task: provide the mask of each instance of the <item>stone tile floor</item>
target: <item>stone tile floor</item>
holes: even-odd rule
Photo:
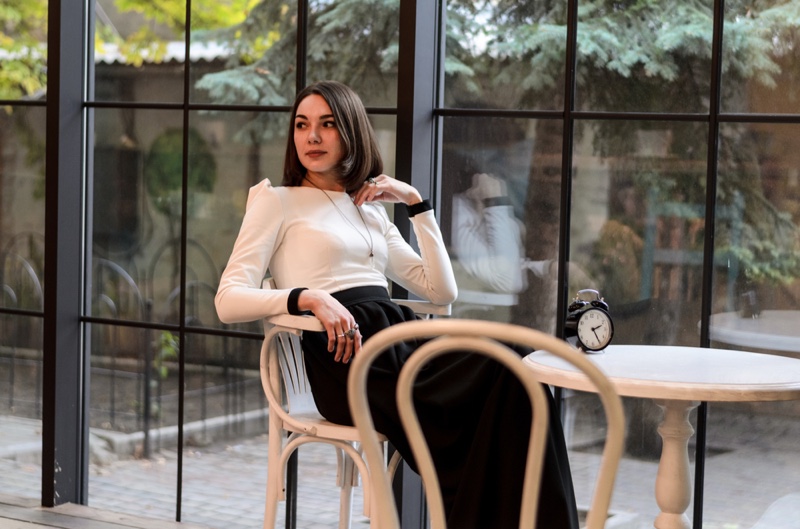
[[[796,420],[768,424],[755,418],[740,420],[717,413],[711,417],[709,444],[724,447],[707,458],[703,529],[750,529],[773,502],[786,495],[800,491],[800,447],[797,443]],[[262,435],[230,442],[219,442],[203,447],[188,447],[184,453],[181,520],[215,529],[256,529],[261,527],[266,474],[267,446],[266,437]],[[90,507],[163,520],[176,520],[177,451],[164,449],[149,459],[111,459],[92,464],[89,485]],[[337,527],[338,491],[335,486],[335,459],[331,447],[308,444],[300,449],[300,477],[298,499],[298,529],[324,529]],[[618,513],[627,513],[624,529],[649,529],[658,511],[653,490],[657,462],[626,458],[619,470],[612,509]],[[40,472],[37,457],[14,457],[6,453],[0,456],[0,493],[30,498],[39,498]],[[586,451],[572,450],[571,461],[579,504],[587,504],[599,455]],[[18,432],[21,425],[4,422],[0,427],[0,447],[9,447],[12,436],[17,446],[32,443],[31,432]],[[367,521],[361,514],[362,498],[360,489],[355,490],[353,528],[367,527]],[[800,520],[789,516],[782,525],[771,522],[771,529],[800,529]],[[281,505],[277,527],[283,527],[283,509]]]

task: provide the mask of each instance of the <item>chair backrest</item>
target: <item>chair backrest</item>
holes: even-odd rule
[[[436,472],[412,403],[412,386],[418,371],[432,358],[451,351],[469,351],[487,356],[500,362],[519,378],[531,400],[534,411],[531,427],[519,527],[535,528],[541,475],[548,424],[547,408],[542,385],[537,381],[530,367],[523,364],[518,355],[503,344],[517,344],[536,350],[545,350],[571,363],[584,372],[596,387],[607,416],[606,442],[587,520],[587,529],[599,529],[604,526],[611,499],[616,472],[622,453],[624,441],[624,416],[621,401],[610,382],[595,365],[577,350],[562,340],[535,330],[506,323],[459,319],[435,319],[402,323],[383,330],[367,341],[352,363],[348,383],[348,394],[352,415],[359,433],[373,484],[374,509],[381,529],[400,528],[389,477],[383,469],[383,456],[370,413],[366,395],[367,374],[375,358],[393,344],[416,338],[433,338],[412,354],[401,371],[397,388],[398,409],[423,481],[433,529],[445,529],[446,521]]]
[[[300,316],[282,315],[264,320],[264,338],[261,351],[260,368],[262,385],[270,407],[270,413],[275,413],[283,422],[292,426],[296,430],[314,435],[317,431],[313,425],[302,421],[302,415],[316,416],[318,413],[307,377],[300,337],[304,330],[318,331],[323,329],[321,323],[312,316]]]
[[[658,265],[673,267],[684,266],[702,266],[704,257],[702,249],[689,249],[692,237],[689,232],[696,231],[695,237],[702,236],[702,231],[696,228],[704,226],[705,214],[705,205],[681,202],[665,201],[656,189],[651,189],[648,196],[648,206],[645,227],[642,261],[642,275],[640,287],[640,299],[647,299],[653,296],[653,287],[655,280],[655,270]],[[744,201],[740,193],[735,192],[730,203],[717,205],[715,211],[718,234],[726,230],[729,249],[740,245],[743,223]],[[739,274],[739,262],[735,251],[727,250],[715,251],[715,265],[727,269],[727,297],[730,311],[736,297],[735,293],[736,281]],[[675,247],[665,248],[658,245],[660,223],[670,220],[678,225],[677,230],[680,235],[672,237],[671,244]],[[673,288],[681,292],[681,286],[677,285]]]

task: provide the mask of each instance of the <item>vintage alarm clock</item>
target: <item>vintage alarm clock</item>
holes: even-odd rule
[[[591,289],[577,291],[577,295],[568,307],[565,325],[565,339],[570,343],[585,352],[595,352],[602,351],[611,343],[614,332],[613,322],[609,312],[609,307],[597,290]]]

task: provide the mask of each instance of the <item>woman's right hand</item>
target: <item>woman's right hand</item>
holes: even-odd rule
[[[298,298],[298,308],[303,311],[310,310],[323,325],[328,335],[328,351],[334,353],[334,361],[348,363],[354,354],[358,354],[361,348],[362,337],[354,318],[350,312],[337,300],[324,290],[315,290],[309,289],[301,292]],[[350,329],[355,332],[349,333]]]
[[[380,201],[398,203],[403,203],[409,206],[421,202],[422,198],[418,190],[409,184],[384,174],[382,174],[376,177],[368,179],[357,192],[353,196],[354,202],[356,206],[360,206],[367,202]]]

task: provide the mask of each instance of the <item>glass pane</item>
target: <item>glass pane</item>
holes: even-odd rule
[[[537,2],[532,0],[489,2],[466,0],[462,2],[447,2],[446,27],[444,104],[449,107],[562,110],[564,104],[567,1]]]
[[[706,124],[666,122],[580,121],[574,145],[568,290],[571,297],[581,288],[597,288],[609,305],[615,326],[614,344],[699,345],[698,325],[702,295],[702,260],[696,262],[697,250],[702,257],[704,188],[706,153],[696,147],[706,145]],[[612,520],[638,527],[651,526],[659,512],[653,494],[662,445],[658,430],[664,411],[650,399],[625,399],[626,439],[611,508]],[[564,423],[578,505],[589,504],[606,432],[601,403],[596,395],[566,390]],[[677,214],[686,210],[695,213],[700,210],[699,220]],[[690,423],[696,427],[696,413],[689,414]]]
[[[396,176],[396,152],[397,130],[397,117],[392,115],[371,115],[370,117],[383,161],[384,167],[384,173],[392,176]],[[392,205],[388,203],[384,203],[390,215],[393,210]]]
[[[615,344],[699,345],[698,325],[700,319],[706,164],[706,124],[695,123],[614,121],[610,122],[585,122],[586,132],[575,146],[570,244],[571,259],[580,272],[570,269],[569,291],[572,296],[588,279],[601,293],[609,304],[615,319]]]
[[[166,331],[94,324],[92,328],[90,411],[91,445],[92,462],[89,472],[90,506],[98,508],[167,520],[175,518],[177,466],[177,436],[179,384],[178,354],[179,346],[175,337]],[[130,502],[131,489],[136,491],[137,502]]]
[[[800,403],[794,400],[789,402],[727,403],[716,403],[709,405],[707,436],[708,455],[706,461],[703,513],[705,527],[740,527],[747,528],[761,526],[776,527],[793,518],[787,514],[799,506],[797,485],[800,480],[799,450],[796,437],[800,431]],[[755,487],[743,494],[741,484],[747,482],[769,483],[764,487]]]
[[[376,2],[361,0],[312,0],[310,4],[307,76],[309,82],[326,79],[335,79],[348,85],[356,91],[367,106],[396,106],[397,67],[399,28],[399,0]]]
[[[625,398],[623,402],[626,423],[625,450],[617,473],[607,527],[629,527],[633,529],[648,529],[654,527],[654,522],[660,511],[655,499],[654,491],[663,441],[657,431],[664,412],[650,399]],[[590,504],[606,434],[606,424],[602,404],[596,394],[565,390],[563,404],[565,411],[563,415],[564,432],[568,448],[570,465],[579,513]],[[688,449],[690,461],[690,476],[694,476],[694,446]],[[692,428],[696,430],[696,414],[693,410],[689,417]],[[691,519],[692,507],[691,501],[686,513]]]
[[[5,0],[2,9],[2,20],[3,24],[0,41],[0,57],[2,57],[2,69],[0,69],[0,100],[37,99],[44,99],[46,94],[47,72],[47,28],[48,2],[44,0],[33,1],[29,0]]]
[[[288,113],[222,112],[191,114],[191,128],[205,141],[190,145],[189,162],[190,173],[199,175],[190,187],[188,218],[187,275],[187,324],[203,326],[220,326],[213,303],[220,275],[226,264],[241,224],[250,187],[265,179],[269,179],[273,185],[280,186],[288,125]],[[178,309],[177,298],[170,301],[174,311]],[[251,326],[254,331],[259,332],[260,322]]]
[[[13,315],[0,313],[0,495],[16,497],[41,498],[42,410],[43,356],[43,320],[39,317]]]
[[[708,98],[711,75],[711,56],[713,25],[712,0],[705,0],[698,2],[683,0],[671,2],[648,2],[644,4],[633,2],[591,2],[579,1],[579,21],[577,36],[576,106],[578,110],[646,112],[709,112]]]
[[[797,167],[796,139],[800,126],[786,124],[722,124],[720,128],[719,184],[717,198],[715,262],[714,301],[709,329],[713,346],[724,348],[800,357],[800,312],[800,259],[800,186]],[[708,446],[718,454],[707,461],[704,513],[709,522],[750,527],[771,509],[798,502],[789,494],[797,493],[798,465],[792,464],[799,456],[796,439],[800,423],[800,407],[796,401],[781,403],[718,404],[709,409]],[[730,472],[770,483],[770,487],[747,496],[748,501],[731,506],[728,500],[733,493]]]
[[[159,2],[143,4],[129,3],[122,7],[120,2],[95,2],[95,14],[94,55],[95,63],[94,96],[97,101],[156,102],[177,102],[183,100],[185,51],[184,32],[186,27],[184,2],[169,3]]]
[[[99,316],[146,321],[176,321],[177,315],[169,313],[169,298],[178,286],[180,275],[180,255],[181,191],[183,159],[183,134],[181,113],[174,111],[119,109],[96,109],[95,114],[94,185],[92,251],[94,259],[93,272],[92,312]]]
[[[25,310],[42,314],[44,307],[43,289],[44,285],[44,147],[45,109],[37,107],[8,107],[0,113],[0,309]],[[41,485],[41,441],[43,349],[43,321],[41,317],[0,312],[0,494],[39,498]]]
[[[296,48],[297,2],[293,0],[286,2],[273,0],[216,2],[212,0],[192,2],[191,69],[190,97],[193,102],[218,104],[291,105],[296,89]]]
[[[722,100],[721,111],[735,113],[800,113],[800,83],[798,79],[800,68],[797,51],[798,36],[794,22],[797,8],[796,2],[779,0],[769,0],[756,3],[740,1],[725,2],[725,16],[723,38]]]
[[[100,325],[92,325],[92,333],[90,410],[89,417],[93,446],[89,477],[90,506],[97,508],[166,520],[175,519],[177,473],[178,375],[177,345],[166,339],[167,331]],[[138,499],[134,502],[130,501],[132,494]]]
[[[260,340],[246,340],[195,335],[189,335],[187,342],[186,367],[185,432],[182,508],[183,520],[223,529],[230,527],[231,508],[236,510],[237,523],[243,526],[258,527],[263,519],[264,492],[266,484],[267,446],[266,434],[268,426],[267,404],[261,385],[259,370]],[[214,480],[208,479],[213,472]]]
[[[441,223],[457,276],[460,296],[453,309],[457,315],[509,321],[551,331],[555,330],[556,274],[551,261],[557,259],[561,162],[561,121],[477,117],[473,118],[444,118],[443,138]]]
[[[44,231],[45,212],[44,191],[45,107],[7,107],[7,111],[0,111],[0,198],[0,283],[3,289],[0,299],[0,307],[43,311]]]
[[[720,127],[721,147],[717,214],[716,259],[726,267],[717,267],[718,275],[715,281],[714,313],[711,318],[711,338],[721,346],[760,350],[800,356],[800,336],[797,325],[800,306],[800,184],[795,145],[800,126],[779,124],[725,124]]]

